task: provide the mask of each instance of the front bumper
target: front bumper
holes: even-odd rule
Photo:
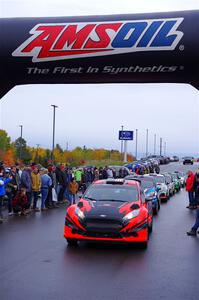
[[[165,199],[165,201],[168,200],[168,196],[166,192],[160,192],[159,197],[159,199],[164,201]]]
[[[112,232],[108,232],[90,231],[84,231],[80,229],[71,228],[70,226],[66,225],[65,224],[64,231],[64,237],[67,239],[85,240],[90,241],[94,241],[125,242],[133,242],[137,243],[142,242],[146,242],[148,239],[148,226],[149,225],[145,224],[140,227],[135,229],[131,232],[115,232],[117,231]]]

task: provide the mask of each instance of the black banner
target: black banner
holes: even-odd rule
[[[0,19],[0,57],[1,61],[0,76],[0,98],[15,85],[46,83],[154,83],[162,82],[169,83],[189,83],[199,89],[199,11],[175,12],[146,14],[104,16],[76,17],[40,18],[26,18]]]

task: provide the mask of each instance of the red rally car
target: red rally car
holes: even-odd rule
[[[119,179],[109,179],[105,180],[99,180],[93,183],[86,191],[78,203],[67,208],[65,220],[64,235],[69,245],[75,245],[79,241],[83,240],[92,241],[108,241],[112,242],[141,243],[143,247],[147,247],[149,231],[151,233],[153,222],[152,199],[146,199],[138,181]]]

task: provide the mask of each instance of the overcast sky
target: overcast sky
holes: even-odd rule
[[[6,130],[13,140],[19,136],[20,131],[19,124],[23,124],[24,130],[24,137],[31,146],[38,144],[44,147],[51,147],[52,133],[52,112],[51,103],[60,106],[57,110],[56,135],[56,140],[64,149],[68,141],[70,150],[77,146],[84,146],[95,148],[103,147],[120,149],[120,144],[118,140],[118,131],[123,124],[126,130],[134,130],[138,127],[139,133],[138,151],[143,154],[145,150],[146,127],[149,129],[149,152],[153,153],[153,138],[156,132],[158,141],[161,136],[167,143],[167,149],[168,153],[198,154],[199,150],[199,105],[199,94],[197,90],[188,85],[148,84],[108,84],[106,85],[37,85],[16,87],[0,100],[0,127]],[[157,0],[122,1],[116,0],[102,1],[87,0],[81,1],[53,0],[0,0],[0,17],[59,16],[128,13],[199,9],[199,0],[167,0],[163,1]],[[129,142],[128,150],[134,154],[135,148],[135,142]]]

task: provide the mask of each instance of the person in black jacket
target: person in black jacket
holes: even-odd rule
[[[102,173],[102,177],[103,179],[107,179],[108,177],[107,171],[108,167],[106,166],[107,167],[103,168]]]
[[[64,193],[67,186],[67,180],[66,173],[64,172],[65,168],[64,165],[58,165],[56,168],[56,172],[55,170],[56,175],[57,187],[58,203],[63,203],[64,197]]]
[[[197,207],[198,204],[199,206],[199,170],[198,170],[195,175],[194,178],[193,189],[195,193],[195,202],[194,209],[198,208]]]

